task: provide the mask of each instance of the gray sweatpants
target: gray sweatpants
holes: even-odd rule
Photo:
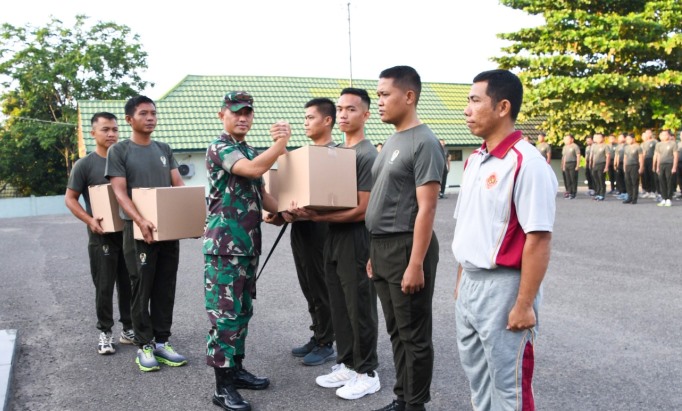
[[[520,277],[519,270],[503,269],[469,272],[463,271],[456,303],[456,325],[457,339],[460,361],[470,383],[472,404],[475,411],[521,410],[526,411],[535,409],[532,388],[532,378],[534,362],[533,344],[537,326],[533,329],[520,332],[507,331],[508,315],[517,299]],[[541,290],[534,301],[534,310],[537,318],[541,294]]]

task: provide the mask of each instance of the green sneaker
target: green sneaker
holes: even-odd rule
[[[181,366],[187,364],[187,359],[183,356],[177,353],[170,344],[169,342],[165,342],[163,346],[158,346],[152,351],[157,361],[163,364],[170,366],[176,367]]]
[[[141,371],[147,372],[160,370],[160,366],[154,355],[154,347],[150,344],[146,344],[140,349],[138,349],[136,361]]]

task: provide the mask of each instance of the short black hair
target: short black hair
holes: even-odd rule
[[[335,124],[336,118],[336,106],[332,100],[328,98],[314,98],[305,104],[304,108],[317,107],[318,111],[325,117],[328,116],[332,118],[332,128]]]
[[[354,95],[360,97],[362,101],[366,104],[368,108],[371,106],[371,102],[370,97],[368,93],[365,89],[363,89],[348,87],[349,88],[345,88],[341,91],[340,96],[344,95],[345,94],[349,94]]]
[[[110,120],[117,120],[117,117],[113,114],[109,112],[97,112],[92,116],[91,121],[91,125],[93,125],[97,122],[99,118],[104,118]]]
[[[395,66],[384,70],[380,73],[379,78],[393,79],[393,84],[404,91],[411,90],[415,92],[415,107],[418,102],[421,92],[421,80],[419,75],[415,69],[409,66]]]
[[[126,102],[125,107],[125,116],[134,116],[136,109],[140,104],[147,103],[151,103],[156,107],[155,102],[150,98],[143,95],[137,95],[139,96],[132,97]]]
[[[508,100],[511,105],[511,119],[516,121],[523,101],[523,87],[519,78],[509,70],[497,69],[481,72],[473,79],[473,83],[483,82],[487,82],[486,94],[491,98],[494,106],[502,100]]]

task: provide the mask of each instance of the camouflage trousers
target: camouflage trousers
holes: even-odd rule
[[[206,357],[207,365],[217,368],[234,367],[235,363],[234,357],[243,357],[245,352],[245,341],[248,334],[248,323],[253,314],[252,299],[255,294],[255,277],[259,258],[250,256],[221,256],[205,255],[205,307],[212,326],[207,335],[207,350]]]

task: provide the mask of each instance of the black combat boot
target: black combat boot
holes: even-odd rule
[[[216,379],[216,390],[212,399],[213,403],[228,411],[251,411],[251,405],[241,397],[235,385],[235,368],[214,368]]]
[[[244,356],[235,356],[234,358],[236,365],[235,369],[234,384],[237,388],[256,390],[266,389],[269,385],[269,378],[258,377],[245,370],[242,364]]]

